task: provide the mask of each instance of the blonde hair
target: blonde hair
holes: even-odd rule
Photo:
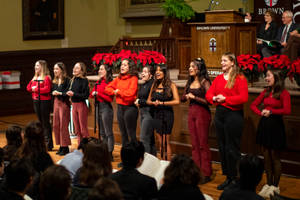
[[[33,80],[37,80],[40,75],[41,80],[44,80],[46,76],[49,76],[50,80],[51,79],[49,70],[47,66],[47,62],[44,60],[39,60],[35,63],[39,63],[41,66],[41,73],[39,74],[38,75],[35,71],[35,74],[33,78]]]
[[[238,75],[240,75],[240,71],[238,65],[237,67],[237,62],[235,54],[231,53],[232,52],[226,52],[228,53],[224,53],[222,56],[223,58],[223,56],[227,57],[230,61],[234,63],[234,65],[232,67],[230,71],[228,80],[225,86],[225,88],[231,89],[234,86],[236,77]]]
[[[67,77],[67,73],[65,64],[62,62],[57,62],[54,66],[56,65],[60,68],[62,72],[61,81],[62,81],[61,83],[65,82],[64,81]],[[54,82],[54,84],[58,84],[59,82],[60,77],[58,77],[54,76],[53,84]]]

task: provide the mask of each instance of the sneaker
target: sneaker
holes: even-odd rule
[[[224,181],[224,182],[217,186],[217,189],[220,190],[224,190],[225,187],[229,185],[232,180],[228,178]]]
[[[268,193],[271,186],[270,186],[267,184],[265,184],[262,189],[258,194],[259,195],[263,197],[263,198],[267,198],[268,197],[267,194]]]
[[[62,149],[60,153],[57,155],[63,156],[69,153],[69,147],[62,147]]]
[[[56,153],[58,155],[61,153],[62,149],[61,145]]]
[[[280,194],[280,190],[278,185],[278,187],[272,185],[269,187],[269,191],[268,189],[266,193],[266,198],[270,198],[270,196],[274,196],[274,192],[277,192],[275,193]]]

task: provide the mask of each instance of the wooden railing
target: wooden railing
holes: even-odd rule
[[[123,38],[118,41],[116,45],[111,48],[110,53],[119,53],[123,49],[129,50],[133,51],[137,53],[140,51],[144,50],[157,51],[163,54],[166,58],[167,62],[167,67],[175,69],[185,69],[190,61],[190,53],[191,49],[190,38],[174,38],[168,37],[170,38],[152,37],[147,37],[143,38]]]

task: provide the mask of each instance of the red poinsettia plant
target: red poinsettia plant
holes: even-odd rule
[[[160,53],[156,51],[150,51],[144,50],[140,52],[138,54],[129,50],[121,50],[121,52],[117,54],[107,53],[97,53],[93,56],[92,61],[94,69],[98,67],[102,64],[107,64],[115,69],[120,67],[123,60],[125,59],[129,59],[134,61],[140,69],[146,65],[155,66],[153,65],[166,63],[166,58]]]
[[[299,87],[300,85],[300,58],[296,59],[296,60],[292,62],[291,67],[291,72],[295,80]]]
[[[249,54],[243,54],[237,57],[237,62],[239,67],[244,74],[250,83],[258,79],[258,77],[262,74],[263,70],[259,64],[260,60],[261,60],[261,56],[258,54],[253,55]]]
[[[259,67],[264,69],[264,73],[265,72],[269,69],[273,69],[281,70],[281,75],[282,73],[283,78],[286,78],[288,75],[290,79],[292,79],[291,72],[291,63],[287,55],[274,55],[270,57],[266,57],[261,60],[259,64]]]

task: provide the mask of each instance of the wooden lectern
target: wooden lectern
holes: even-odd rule
[[[250,22],[245,24],[243,16],[239,13],[233,10],[216,10],[212,11],[205,11],[205,23],[190,23],[191,27],[191,59],[202,57],[205,61],[211,76],[216,76],[221,69],[221,56],[226,52],[232,52],[237,56],[241,54],[256,54],[256,31],[257,23]],[[186,72],[187,73],[186,69],[180,69],[180,74],[183,78]]]

